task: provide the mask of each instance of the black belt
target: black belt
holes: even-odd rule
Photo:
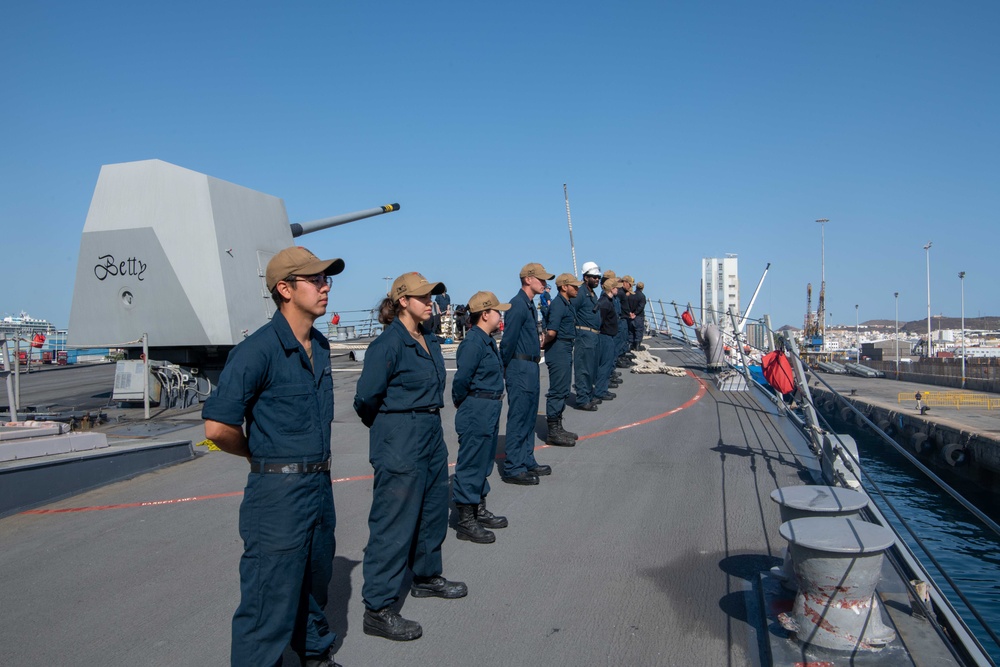
[[[576,326],[576,329],[579,330],[588,331],[596,334],[600,332],[596,329],[590,328],[591,327],[580,326]]]
[[[537,363],[541,360],[539,356],[533,356],[522,354],[514,354],[513,357],[515,359],[527,361]]]
[[[386,411],[385,414],[409,414],[413,413],[428,414],[434,414],[436,415],[440,413],[440,408],[434,407],[436,408],[419,408],[407,410],[390,411]]]
[[[298,462],[286,463],[262,463],[255,461],[251,461],[251,473],[270,473],[297,474],[325,472],[330,470],[330,459],[325,461],[313,463]]]
[[[472,391],[467,395],[470,397],[483,399],[496,400],[500,400],[503,398],[504,392],[502,391],[497,392],[481,391]]]

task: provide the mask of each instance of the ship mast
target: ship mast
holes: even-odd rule
[[[564,194],[570,241],[574,276],[578,276],[577,263],[575,252],[575,247],[573,239],[573,234],[567,186],[564,182]]]

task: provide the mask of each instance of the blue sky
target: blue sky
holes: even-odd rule
[[[456,302],[483,288],[511,298],[521,264],[540,260],[553,272],[572,271],[562,184],[568,184],[578,259],[637,276],[651,298],[697,302],[700,258],[737,252],[745,304],[768,261],[772,267],[752,315],[771,314],[775,325],[802,323],[808,281],[819,295],[821,218],[831,219],[826,230],[827,307],[834,323],[875,318],[893,318],[893,291],[897,291],[901,320],[926,317],[925,243],[931,239],[932,311],[960,315],[959,271],[965,270],[966,315],[1000,315],[994,265],[1000,207],[1000,52],[996,38],[1000,9],[998,2],[937,3],[914,0],[869,2],[341,2],[328,2],[6,3],[0,13],[0,219],[6,246],[0,270],[0,313],[21,311],[67,325],[81,230],[102,164],[156,158],[283,198],[292,223],[399,201],[402,211],[301,238],[316,254],[344,257],[348,266],[331,299],[331,310],[369,308],[386,286],[381,277],[415,269],[446,283]]]

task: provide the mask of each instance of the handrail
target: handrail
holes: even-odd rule
[[[794,412],[783,410],[799,427],[816,449],[817,442],[821,444],[824,434],[838,442],[837,450],[840,455],[847,453],[848,467],[864,476],[868,486],[876,492],[927,557],[993,642],[1000,648],[1000,637],[987,623],[980,612],[933,554],[913,528],[880,488],[815,408],[804,374],[800,370],[799,379],[800,398],[806,411],[807,421],[801,420]],[[953,636],[977,665],[996,665],[968,625],[905,543],[899,542],[899,554],[913,572],[928,582],[932,600],[942,618],[950,624]],[[877,434],[905,457],[918,469],[980,521],[993,534],[1000,537],[1000,526],[964,498],[874,424],[865,415],[830,386],[823,378],[815,376],[837,399],[845,404]],[[786,350],[791,357],[795,368],[801,369],[803,362],[790,338]],[[877,507],[871,506],[872,513],[877,521],[891,528]],[[786,406],[766,392],[780,409]],[[906,392],[907,400],[914,400],[914,394]],[[754,386],[765,389],[754,380]],[[775,335],[768,327],[768,334]]]
[[[839,454],[843,455],[845,451],[856,467],[895,515],[969,610],[996,645],[1000,648],[1000,637],[986,622],[979,611],[933,555],[913,529],[891,502],[872,480],[863,467],[843,444],[827,422],[815,409],[813,413],[822,420],[827,428],[827,434],[836,439],[839,445]],[[862,418],[864,423],[888,444],[901,454],[926,476],[976,518],[995,535],[1000,537],[1000,526],[959,494],[950,486],[885,433],[855,406],[836,391],[822,377],[814,376],[820,382],[841,402]],[[958,623],[966,632],[968,637],[983,654],[988,662],[979,664],[995,664],[951,603],[937,587],[932,578],[928,577],[934,589],[939,594],[935,602],[941,607],[947,607],[952,623]],[[801,363],[801,357],[790,351],[796,361]],[[816,426],[821,428],[818,422]]]

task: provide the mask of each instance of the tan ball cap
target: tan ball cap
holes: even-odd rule
[[[616,273],[612,270],[608,269],[603,273],[602,280],[613,279],[617,278]]]
[[[615,278],[606,278],[602,284],[602,289],[607,292],[620,286],[620,281]]]
[[[429,294],[437,295],[445,292],[446,288],[444,284],[440,282],[431,283],[424,276],[417,272],[409,272],[400,276],[394,281],[391,289],[387,296],[394,301],[406,296],[425,296]]]
[[[468,304],[469,312],[474,313],[490,310],[505,311],[511,308],[510,303],[501,303],[494,293],[489,291],[479,291],[471,297]]]
[[[554,274],[549,273],[540,263],[529,263],[522,268],[519,274],[520,278],[535,277],[542,280],[550,280],[554,278]]]
[[[556,279],[556,284],[557,288],[563,286],[570,285],[578,287],[582,285],[584,281],[577,280],[573,274],[567,273],[562,273]]]
[[[632,276],[628,275],[625,275],[622,279],[623,282],[631,284],[634,284],[634,280]]]
[[[324,274],[328,276],[337,275],[345,269],[345,262],[340,258],[324,260],[320,259],[304,247],[293,246],[280,251],[271,258],[266,269],[266,284],[269,291],[273,290],[278,282],[294,275],[309,275]]]
[[[639,290],[643,290],[644,288],[644,283],[642,282],[638,282],[636,285],[636,286]]]

